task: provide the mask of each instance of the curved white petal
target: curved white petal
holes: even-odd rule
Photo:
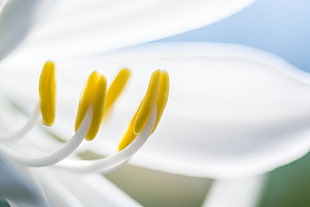
[[[258,176],[241,178],[230,180],[218,180],[214,181],[205,201],[202,206],[205,207],[229,207],[233,206],[244,207],[253,207],[257,206],[257,203],[261,195],[261,192],[265,183],[265,178],[262,174]]]
[[[21,43],[25,39],[32,28],[34,24],[41,20],[43,15],[46,10],[47,2],[49,1],[34,0],[30,0],[26,1],[22,0],[5,0],[4,2],[0,2],[0,61],[5,57]]]
[[[173,35],[201,27],[217,21],[234,13],[251,4],[255,0],[195,0],[191,1],[183,0],[168,0],[170,1],[156,0],[147,1],[139,0],[131,1],[121,0],[113,1],[109,0],[101,1],[96,0],[86,1],[74,1],[72,0],[58,5],[53,16],[46,22],[44,27],[34,35],[29,41],[29,47],[21,52],[22,55],[29,54],[28,58],[35,57],[44,59],[55,58],[75,57],[81,55],[97,53],[145,42]]]
[[[133,101],[141,97],[138,93],[146,84],[147,77],[151,70],[158,68],[168,70],[171,78],[171,93],[167,109],[158,129],[142,150],[133,157],[132,163],[152,168],[178,173],[191,175],[223,178],[250,175],[268,171],[294,160],[308,152],[310,145],[310,76],[273,56],[253,49],[229,45],[187,44],[182,46],[170,45],[160,47],[152,46],[130,50],[103,58],[108,59],[113,63],[105,65],[101,59],[98,63],[91,62],[103,68],[117,68],[120,61],[136,71],[128,91],[135,91],[120,101],[118,107],[123,109],[130,108],[130,103],[125,99]],[[102,144],[96,144],[98,152],[102,152],[104,147],[112,137],[118,139],[120,135],[109,136],[108,126],[102,134],[108,138],[102,139]],[[118,122],[113,122],[109,125],[118,124],[123,114],[121,110],[115,110],[113,115]],[[113,56],[118,63],[112,61]],[[135,111],[133,106],[130,111]]]
[[[7,199],[15,205],[19,206],[30,207],[47,207],[49,206],[43,194],[32,180],[26,173],[14,166],[9,162],[2,156],[0,156],[0,196]]]
[[[44,170],[38,169],[35,173],[39,175],[45,191],[52,204],[57,202],[57,206],[66,206],[70,207],[85,206],[99,207],[103,206],[116,207],[128,206],[137,207],[142,206],[139,204],[130,197],[109,181],[102,176],[98,174],[76,174],[72,172],[66,171],[62,171],[54,170],[50,168],[49,170]],[[70,201],[68,204],[67,196]]]
[[[65,127],[71,131],[80,90],[85,79],[89,72],[88,68],[101,70],[110,81],[120,67],[126,66],[134,70],[132,79],[126,92],[118,102],[108,123],[104,123],[102,133],[94,141],[84,144],[85,148],[90,147],[97,152],[105,154],[113,152],[120,138],[144,93],[148,78],[152,71],[158,68],[167,70],[171,78],[171,91],[166,111],[158,128],[145,145],[133,158],[130,162],[134,164],[165,171],[195,176],[222,178],[227,178],[258,174],[268,171],[297,159],[309,151],[310,143],[310,78],[308,74],[297,69],[278,58],[254,49],[239,46],[201,43],[186,44],[151,44],[147,46],[118,51],[105,56],[96,57],[87,60],[83,59],[67,62],[58,62],[63,70],[59,70],[59,83],[62,83],[59,99],[59,107],[68,104],[59,119],[66,117],[69,125],[62,125],[62,133],[66,133]],[[5,87],[6,91],[17,96],[23,96],[22,100],[27,100],[28,87],[21,88]],[[4,73],[0,82],[6,86],[13,86],[9,73]],[[16,81],[21,83],[25,86],[31,86],[25,77],[19,78],[14,76]],[[32,77],[30,71],[20,71]],[[36,91],[35,87],[30,91]],[[66,113],[72,116],[65,116]]]

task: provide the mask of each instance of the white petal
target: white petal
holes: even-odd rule
[[[171,93],[166,111],[158,129],[150,138],[144,147],[132,158],[132,163],[143,166],[188,175],[225,178],[257,174],[268,171],[297,159],[309,151],[310,143],[310,76],[272,55],[248,48],[230,45],[217,45],[199,43],[195,44],[150,46],[133,49],[103,57],[97,62],[93,60],[89,62],[97,68],[111,69],[119,67],[119,63],[125,63],[135,71],[131,84],[128,88],[128,95],[123,96],[114,112],[113,117],[108,126],[102,130],[102,139],[96,140],[97,152],[110,152],[107,146],[110,141],[115,148],[121,135],[120,129],[124,129],[129,122],[130,117],[123,118],[126,110],[132,111],[131,116],[143,94],[150,72],[155,69],[160,68],[168,71],[171,78]],[[104,64],[105,59],[110,61],[110,64]]]
[[[66,113],[72,116],[66,117],[68,125],[66,129],[70,131],[73,122],[80,90],[89,72],[88,68],[101,70],[111,80],[120,67],[127,66],[135,71],[126,92],[118,102],[109,122],[105,124],[100,136],[93,141],[84,145],[100,153],[112,153],[143,95],[151,71],[158,68],[167,70],[171,78],[171,93],[165,114],[156,132],[151,136],[146,144],[133,158],[131,162],[137,165],[170,172],[194,176],[222,178],[227,178],[258,174],[268,171],[297,159],[309,151],[310,143],[310,78],[308,74],[297,69],[278,58],[263,52],[241,46],[200,43],[186,44],[153,44],[143,47],[138,47],[111,53],[105,56],[99,56],[88,60],[82,59],[69,62],[58,62],[61,67],[59,82],[63,84],[59,93],[59,107],[68,104],[61,113],[60,120]],[[13,95],[22,96],[22,100],[27,100],[28,87],[15,88],[9,73],[4,73],[1,77],[1,84],[5,85],[5,90]],[[16,81],[21,83],[25,86],[29,86],[31,82],[25,78],[32,75],[30,71],[22,71],[25,76],[14,77]]]
[[[130,206],[134,207],[142,206],[135,201],[109,181],[102,176],[97,174],[76,174],[72,172],[59,170],[55,170],[49,169],[49,171],[45,170],[39,170],[38,172],[41,178],[41,182],[44,182],[43,186],[48,187],[44,190],[48,190],[47,195],[48,197],[53,196],[53,197],[49,199],[57,199],[57,196],[55,196],[57,190],[62,190],[58,194],[58,199],[61,200],[51,201],[52,203],[58,202],[62,202],[61,205],[76,207],[77,206],[84,206],[99,207],[104,206],[115,207]],[[69,197],[71,203],[64,204],[65,200],[67,194],[72,194]],[[73,202],[80,203],[73,206]],[[66,193],[62,196],[61,195],[62,193]],[[58,186],[55,185],[55,181],[56,183]]]
[[[207,196],[207,198],[202,207],[229,207],[233,206],[244,207],[253,207],[257,206],[257,203],[260,197],[263,186],[265,182],[264,176],[257,176],[253,177],[248,177],[231,180],[215,180]]]
[[[31,178],[24,172],[20,169],[10,163],[1,156],[0,159],[0,195],[7,199],[11,202],[18,206],[29,207],[47,207],[48,205],[45,198],[42,193],[37,187]]]
[[[0,56],[0,61],[5,57],[11,52],[25,39],[35,23],[42,19],[43,12],[46,11],[47,1],[33,0],[26,1],[22,0],[7,0],[0,3],[1,6],[0,11]]]
[[[77,207],[84,207],[83,205],[78,199],[71,191],[66,188],[66,186],[53,176],[49,175],[51,174],[44,173],[43,174],[44,170],[38,169],[34,169],[33,171],[34,177],[35,175],[40,181],[41,186],[49,202],[50,206],[56,206]]]
[[[122,0],[112,1],[103,1],[93,0],[91,1],[74,1],[60,4],[50,22],[46,22],[46,24],[29,42],[28,50],[22,51],[22,54],[28,54],[33,57],[45,59],[53,58],[51,59],[70,57],[101,52],[149,41],[177,34],[201,27],[212,23],[230,15],[251,4],[255,0],[196,0],[192,1],[182,0],[173,0],[165,1],[159,0],[145,1],[141,0],[129,1]]]

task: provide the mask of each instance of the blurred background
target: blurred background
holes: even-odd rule
[[[197,41],[212,42],[233,43],[242,44],[261,49],[275,54],[283,58],[287,61],[303,70],[310,72],[310,61],[309,57],[310,51],[310,11],[310,0],[298,0],[294,1],[288,0],[257,0],[255,3],[239,12],[238,13],[218,22],[200,29],[192,31],[175,36],[160,40],[158,41],[178,41]]]
[[[257,48],[280,56],[288,62],[304,71],[310,72],[310,0],[258,0],[256,3],[236,14],[219,22],[213,24],[196,30],[157,41],[158,42],[180,42],[195,41],[229,43],[235,43]],[[266,187],[259,202],[258,207],[303,207],[310,206],[310,153],[307,156],[293,163],[270,172]],[[157,175],[157,172],[148,172],[147,180],[140,176],[138,180],[132,180],[132,182],[138,182],[142,180],[151,190],[156,188],[167,189],[163,195],[170,196],[169,193],[179,198],[183,196],[182,206],[200,206],[203,199],[208,190],[208,186],[211,181],[205,180],[187,180],[188,178],[174,178],[175,180],[171,180],[168,175]],[[153,206],[161,206],[161,201],[168,206],[177,206],[182,204],[175,202],[170,204],[165,201],[165,197],[157,194],[158,198]],[[158,179],[158,176],[165,180],[161,185],[147,181],[153,179]],[[170,192],[173,188],[168,188],[172,186],[179,188],[186,188],[185,192]],[[120,177],[117,172],[109,176],[113,181],[117,183]],[[137,192],[132,195],[140,200],[138,191]],[[147,192],[144,192],[144,199],[148,198]],[[196,201],[186,201],[187,197]],[[135,171],[135,169],[129,169],[129,171]]]
[[[310,72],[310,0],[258,0],[258,1],[242,11],[232,16],[221,21],[197,30],[160,40],[160,42],[167,41],[174,41],[178,42],[185,41],[199,41],[210,42],[233,43],[241,44],[267,51],[277,55],[281,57],[293,65],[305,71]],[[303,207],[310,206],[310,153],[307,156],[295,162],[269,173],[269,179],[265,190],[262,196],[259,207]]]

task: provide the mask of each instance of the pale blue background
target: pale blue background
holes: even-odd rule
[[[310,0],[258,0],[257,2],[240,12],[232,16],[221,21],[200,29],[164,39],[158,41],[197,41],[235,43],[243,44],[273,53],[283,58],[287,61],[301,69],[310,73]],[[299,207],[310,206],[310,199],[309,195],[310,189],[310,155],[309,155],[298,161],[269,173],[270,177],[261,201],[259,207]]]
[[[254,47],[277,54],[296,66],[302,69],[310,72],[310,0],[258,0],[257,2],[240,12],[232,16],[221,21],[200,29],[164,39],[159,41],[207,41],[216,42],[239,43]]]

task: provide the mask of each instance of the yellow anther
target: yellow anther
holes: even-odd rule
[[[142,131],[150,114],[153,107],[156,102],[158,90],[159,88],[160,78],[161,72],[160,70],[156,70],[152,75],[150,79],[150,83],[149,83],[147,91],[144,98],[143,99],[141,107],[137,114],[137,116],[134,125],[134,133],[137,134]]]
[[[88,140],[90,140],[94,139],[99,129],[103,119],[104,112],[104,108],[106,92],[107,82],[104,76],[101,75],[98,81],[97,86],[97,90],[94,102],[94,108],[92,121],[91,126],[86,136],[87,141]]]
[[[104,109],[104,114],[106,115],[109,111],[120,95],[124,89],[126,85],[131,74],[129,69],[123,68],[125,69],[120,70],[116,77],[110,86],[107,91],[106,101]]]
[[[134,126],[137,115],[141,108],[143,100],[141,102],[131,121],[127,129],[118,146],[118,150],[120,151],[127,147],[137,136],[138,135],[134,133]]]
[[[42,123],[49,126],[52,125],[55,119],[56,103],[56,85],[55,68],[54,64],[52,61],[48,61],[44,64],[40,77],[39,86],[40,106],[42,117]]]
[[[99,79],[100,74],[96,71],[95,71],[90,74],[83,90],[81,96],[78,108],[78,110],[75,123],[75,131],[77,131],[81,123],[85,116],[87,111],[90,106],[94,101],[94,98],[98,79]]]
[[[75,125],[75,130],[78,130],[79,127],[86,114],[87,111],[92,104],[93,106],[93,113],[92,122],[90,127],[86,136],[86,140],[93,140],[96,135],[98,131],[102,121],[104,112],[104,105],[106,93],[106,90],[107,82],[104,76],[100,75],[98,72],[94,71],[95,72],[91,73],[86,83],[80,99]]]
[[[163,113],[167,103],[169,94],[169,76],[167,72],[166,71],[162,71],[161,73],[160,80],[159,89],[156,102],[157,108],[157,113],[156,120],[152,133],[155,131],[158,125]]]
[[[156,103],[157,111],[156,121],[155,123],[152,132],[153,133],[158,125],[159,122],[162,115],[168,99],[169,89],[169,74],[165,71],[161,71],[157,70],[152,74],[150,82],[145,96],[141,102],[126,131],[124,135],[119,144],[118,149],[120,151],[127,147],[137,136],[140,131],[142,130],[145,125],[148,118],[149,117],[154,106]],[[139,131],[135,128],[139,125]]]

